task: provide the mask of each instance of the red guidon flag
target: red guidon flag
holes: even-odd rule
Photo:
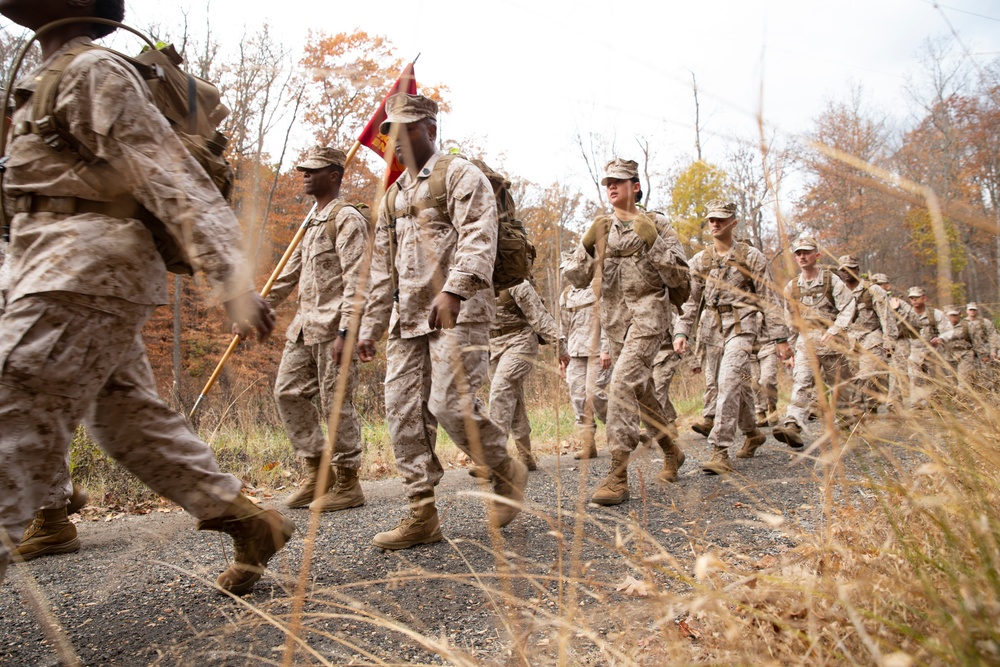
[[[385,103],[387,98],[401,91],[414,96],[417,92],[417,86],[414,73],[413,63],[409,63],[393,85],[356,141],[371,149],[388,162],[391,161],[388,172],[386,187],[390,185],[402,174],[405,169],[396,158],[394,154],[386,155],[389,137],[379,131],[380,125],[386,118]]]

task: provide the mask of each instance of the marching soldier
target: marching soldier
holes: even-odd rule
[[[873,283],[883,288],[888,296],[889,312],[895,320],[897,334],[891,352],[887,401],[886,408],[887,413],[894,413],[898,408],[907,404],[909,397],[908,359],[911,349],[911,339],[916,336],[915,322],[912,321],[912,308],[906,300],[893,295],[890,282],[886,274],[876,272],[871,278]]]
[[[926,408],[931,392],[930,384],[934,378],[941,376],[942,362],[940,352],[935,349],[944,344],[941,335],[950,329],[950,324],[942,311],[928,306],[926,293],[921,286],[913,286],[908,291],[908,296],[912,310],[911,317],[917,335],[911,342],[911,351],[908,360],[908,371],[911,393],[910,408]]]
[[[289,540],[296,526],[276,511],[260,509],[240,493],[241,481],[220,471],[211,449],[158,397],[140,330],[156,305],[167,303],[166,266],[139,211],[149,210],[204,275],[243,334],[269,335],[275,323],[270,308],[254,290],[242,250],[238,222],[202,166],[192,157],[154,103],[136,69],[116,55],[100,48],[86,49],[65,63],[54,101],[56,131],[64,133],[71,147],[58,151],[33,130],[31,91],[59,55],[113,32],[114,27],[74,20],[52,30],[42,42],[43,65],[18,82],[13,125],[27,131],[15,132],[9,148],[3,195],[17,201],[11,228],[12,269],[6,312],[0,318],[0,525],[14,543],[65,474],[65,462],[73,435],[81,421],[101,447],[158,494],[171,499],[200,520],[197,528],[228,533],[234,540],[234,563],[216,579],[220,589],[236,594],[249,591],[272,556]],[[7,18],[33,31],[57,19],[124,18],[124,2],[4,0],[0,9]],[[0,580],[10,559],[3,539],[0,543]]]
[[[825,386],[831,390],[840,416],[852,413],[849,369],[845,356],[844,334],[854,318],[856,307],[852,292],[834,272],[816,265],[820,256],[819,245],[813,237],[802,236],[790,247],[801,273],[785,287],[785,318],[789,328],[797,332],[794,360],[792,393],[782,426],[773,428],[772,434],[775,439],[794,448],[804,447],[803,428],[809,417],[811,401],[810,393],[817,385],[813,370],[814,362],[819,366]]]
[[[960,307],[950,306],[944,310],[949,322],[949,329],[941,333],[941,338],[947,351],[948,360],[956,376],[959,386],[967,391],[971,389],[975,383],[978,368],[975,348],[974,331],[967,321],[962,319]]]
[[[652,376],[652,366],[668,325],[668,293],[687,282],[684,252],[670,223],[659,213],[640,211],[636,204],[642,197],[636,161],[617,158],[607,164],[603,183],[614,214],[599,216],[584,235],[574,252],[565,272],[571,282],[581,288],[592,283],[601,303],[601,323],[610,345],[612,369],[609,397],[607,433],[612,459],[608,474],[590,501],[604,505],[619,504],[629,499],[628,462],[640,439],[639,423],[645,423],[657,436],[657,441],[664,453],[664,465],[659,477],[660,481],[676,481],[678,468],[683,464],[684,455],[667,431],[668,419],[656,396]]]
[[[546,309],[530,278],[508,289],[501,290],[496,299],[496,317],[490,331],[490,376],[491,380],[489,406],[491,418],[507,433],[513,436],[517,458],[531,471],[536,470],[537,464],[531,450],[530,434],[531,430],[524,394],[524,382],[538,361],[540,342],[546,344],[555,342],[558,346],[557,355],[562,370],[569,362],[565,338],[559,336],[555,320]]]
[[[356,290],[369,238],[368,222],[358,209],[339,198],[347,155],[339,149],[314,146],[296,168],[302,174],[305,193],[315,198],[316,206],[307,223],[305,233],[266,299],[272,308],[282,302],[298,287],[298,309],[286,333],[286,342],[278,372],[274,393],[280,415],[296,455],[307,463],[307,477],[300,489],[284,500],[287,507],[335,511],[364,505],[365,500],[358,477],[362,451],[360,423],[352,401],[358,377],[353,367],[347,374],[347,382],[336,433],[331,435],[333,452],[331,468],[323,473],[319,470],[326,440],[322,428],[332,412],[339,374],[352,360],[343,352],[349,321],[364,310],[364,296]]]
[[[766,257],[754,247],[733,238],[738,221],[735,204],[713,200],[708,206],[707,223],[713,239],[713,244],[691,259],[691,291],[674,333],[674,350],[682,357],[687,351],[687,341],[696,318],[700,316],[699,339],[703,344],[721,350],[715,380],[717,395],[714,425],[708,436],[714,455],[701,466],[706,474],[722,474],[733,471],[729,459],[729,449],[735,445],[738,431],[746,435],[736,457],[749,459],[767,438],[757,427],[750,384],[750,356],[757,337],[775,343],[777,353],[782,360],[792,354],[787,341],[787,330],[781,322]],[[767,331],[758,331],[761,320],[757,315],[765,310],[771,313],[762,320],[770,325]],[[706,384],[709,379],[710,368],[706,367]]]
[[[388,331],[385,395],[388,428],[409,503],[409,514],[395,529],[377,534],[372,542],[383,549],[402,549],[443,539],[433,491],[444,473],[434,450],[439,423],[474,464],[488,468],[495,494],[513,502],[491,505],[489,520],[494,527],[504,527],[517,516],[528,476],[527,468],[506,452],[507,435],[476,396],[489,368],[489,334],[496,306],[492,282],[498,232],[497,207],[490,182],[478,167],[458,155],[449,161],[445,175],[445,201],[440,203],[430,195],[430,178],[443,154],[436,150],[438,105],[426,96],[397,93],[386,100],[387,118],[380,129],[387,135],[394,124],[399,131],[395,151],[406,170],[380,203],[372,264],[372,290],[359,334],[358,351],[362,362],[375,359],[375,341]]]
[[[878,406],[887,400],[886,365],[898,332],[895,319],[890,310],[887,293],[877,284],[861,279],[858,260],[854,256],[846,255],[839,258],[838,274],[853,294],[856,306],[854,319],[848,329],[848,335],[853,344],[853,363],[852,374],[855,379],[854,394],[862,413],[877,413]]]
[[[561,330],[567,341],[568,363],[565,369],[565,375],[575,416],[576,432],[575,438],[579,443],[579,450],[573,455],[577,460],[597,457],[597,448],[595,443],[596,419],[607,422],[607,400],[606,388],[610,379],[610,353],[607,342],[602,333],[599,316],[594,307],[598,299],[590,285],[580,289],[568,283],[560,297]],[[561,269],[565,270],[569,257],[564,257]]]

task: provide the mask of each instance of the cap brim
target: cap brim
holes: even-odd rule
[[[318,160],[306,160],[295,166],[295,170],[317,170],[332,165],[332,163]]]
[[[817,247],[810,245],[799,245],[801,246],[796,246],[792,248],[792,253],[796,252],[800,250],[806,250],[815,251]]]

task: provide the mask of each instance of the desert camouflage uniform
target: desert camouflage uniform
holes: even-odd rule
[[[725,256],[716,256],[713,246],[696,254],[691,261],[691,292],[677,324],[675,335],[689,337],[696,318],[700,316],[698,337],[703,346],[714,347],[720,351],[718,364],[712,369],[705,367],[707,386],[711,369],[715,374],[714,383],[717,388],[714,425],[708,437],[709,444],[716,449],[735,446],[738,432],[749,433],[755,431],[756,425],[750,377],[750,357],[756,337],[769,342],[786,341],[788,333],[781,319],[766,257],[758,249],[737,241]],[[735,258],[741,246],[746,246],[745,268],[750,275],[745,275]],[[771,313],[762,320],[758,315],[763,309]],[[759,329],[762,323],[768,327],[764,332]]]
[[[685,260],[684,252],[670,223],[660,213],[647,213],[657,227],[658,235],[651,248],[634,231],[631,224],[612,216],[605,254],[601,266],[580,243],[566,265],[565,274],[572,284],[582,288],[597,280],[601,307],[601,323],[610,346],[612,373],[609,388],[607,435],[610,451],[628,454],[638,446],[640,420],[652,433],[659,433],[669,421],[655,393],[652,375],[653,362],[660,349],[669,321],[668,285],[674,281],[678,263]]]
[[[957,325],[951,325],[949,329],[941,334],[941,338],[945,342],[949,359],[959,383],[971,387],[976,380],[978,368],[974,337],[977,333],[967,319],[962,318]]]
[[[908,361],[908,372],[911,392],[910,407],[926,407],[932,391],[930,385],[935,377],[940,377],[943,371],[941,355],[945,350],[938,351],[929,342],[934,338],[938,338],[951,329],[950,322],[941,310],[927,306],[922,314],[913,310],[911,317],[920,336],[911,340],[911,349]]]
[[[753,381],[755,412],[759,415],[772,415],[776,410],[778,398],[778,361],[775,342],[768,342],[760,343],[758,352],[751,360],[751,373]],[[762,329],[764,325],[762,321],[759,325]]]
[[[886,393],[887,389],[886,376],[887,369],[886,358],[891,352],[898,334],[895,317],[891,313],[887,292],[880,286],[861,280],[852,291],[856,306],[856,315],[848,330],[848,335],[853,343],[853,361],[852,374],[855,379],[854,394],[860,409],[866,412],[877,410],[879,404],[887,400]]]
[[[601,369],[600,354],[602,350],[610,353],[610,349],[601,329],[599,318],[594,305],[598,301],[591,286],[578,288],[568,284],[560,298],[561,331],[567,340],[567,351],[571,359],[566,369],[566,378],[578,428],[596,428],[595,417],[603,422],[607,420],[607,400],[606,388],[610,379],[610,369]]]
[[[897,330],[897,334],[891,360],[887,406],[890,410],[908,404],[910,391],[909,382],[908,359],[911,351],[912,329],[916,329],[916,322],[912,319],[913,311],[912,306],[901,298],[891,297],[889,301],[889,309],[894,314]],[[892,308],[892,298],[897,300],[897,306]]]
[[[448,220],[433,206],[408,216],[407,207],[429,196],[428,178],[442,153],[436,153],[414,178],[408,171],[399,178],[399,192],[396,199],[398,247],[394,263],[398,273],[398,297],[394,300],[389,249],[388,215],[384,201],[379,210],[372,265],[372,289],[358,338],[377,340],[388,330],[385,394],[387,420],[397,464],[409,497],[432,491],[444,473],[435,451],[437,425],[441,424],[459,448],[478,464],[494,469],[507,458],[506,435],[476,396],[489,367],[489,330],[495,316],[495,296],[491,288],[498,229],[496,206],[491,186],[480,170],[463,158],[452,159],[446,176]],[[443,290],[463,298],[456,327],[433,331],[427,322],[434,297]]]
[[[369,238],[368,223],[354,206],[342,205],[333,222],[336,230],[336,243],[331,241],[327,226],[329,217],[340,200],[336,199],[308,219],[306,232],[267,297],[268,304],[273,307],[285,300],[298,285],[298,310],[286,333],[286,343],[277,375],[274,395],[287,434],[297,455],[301,457],[317,457],[322,455],[325,439],[322,427],[332,412],[339,367],[332,359],[331,348],[339,329],[346,329],[353,317],[364,311],[364,296],[357,292],[359,276]],[[333,443],[333,464],[356,469],[360,467],[362,450],[360,424],[352,401],[358,378],[356,358],[349,369],[346,390]],[[315,401],[318,396],[323,411],[318,413]]]
[[[812,402],[811,393],[816,386],[814,362],[823,374],[824,383],[834,394],[837,412],[850,415],[852,394],[850,386],[851,377],[845,354],[844,334],[854,317],[856,307],[852,292],[834,272],[821,269],[814,280],[807,281],[801,273],[786,285],[784,292],[785,302],[785,320],[790,330],[797,331],[793,371],[793,388],[783,423],[787,425],[793,423],[803,429],[808,420]],[[800,291],[801,322],[796,320],[791,302],[794,298],[793,286],[797,281]],[[832,283],[832,304],[826,297],[825,280],[828,276]],[[824,346],[819,343],[825,333],[831,338]]]
[[[0,239],[0,316],[4,312],[6,305],[8,288],[10,281],[10,272],[13,262],[9,261],[8,243]]]
[[[565,341],[559,335],[556,323],[528,279],[507,290],[502,290],[496,300],[497,305],[496,316],[490,331],[490,376],[491,380],[489,406],[491,419],[522,446],[528,444],[531,431],[524,395],[523,383],[537,362],[540,343],[558,343],[557,358],[565,353]]]
[[[1000,336],[997,332],[993,321],[987,317],[978,314],[977,317],[966,320],[970,326],[979,369],[978,383],[991,390],[994,384],[995,366],[994,360],[1000,351]]]
[[[88,213],[20,212],[12,220],[11,253],[14,259],[7,307],[0,324],[0,519],[15,544],[35,513],[65,476],[67,454],[75,428],[82,421],[101,447],[158,494],[175,501],[200,520],[222,516],[242,488],[239,479],[220,472],[210,448],[196,436],[183,418],[159,400],[140,331],[155,305],[167,303],[166,269],[145,226],[139,220]],[[172,236],[186,248],[223,302],[253,289],[241,251],[239,224],[200,165],[191,157],[150,100],[146,87],[129,64],[102,50],[91,50],[77,57],[65,70],[54,105],[62,123],[95,159],[85,162],[74,150],[54,151],[37,134],[18,134],[11,142],[4,186],[7,196],[36,195],[122,202],[131,195],[163,221]],[[23,94],[14,95],[22,101],[13,115],[16,126],[31,115]],[[36,72],[17,82],[19,91],[36,84]],[[54,56],[88,40],[79,37],[66,43]],[[0,577],[9,556],[0,544]]]
[[[654,388],[657,398],[663,409],[668,422],[675,422],[678,415],[670,397],[670,389],[672,381],[681,362],[679,355],[674,351],[672,341],[678,318],[676,310],[672,305],[668,304],[670,313],[670,324],[666,330],[663,342],[653,361],[653,376]]]

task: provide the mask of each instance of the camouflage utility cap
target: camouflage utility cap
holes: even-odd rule
[[[966,306],[967,311],[968,310],[974,310],[978,311],[978,307],[976,303],[977,302],[969,302]]]
[[[946,314],[949,315],[959,316],[961,313],[960,309],[956,306],[948,306],[945,310]]]
[[[916,286],[912,286],[908,291],[907,296],[913,298],[921,297],[926,296],[925,292],[922,287]]]
[[[883,273],[876,273],[871,276],[871,281],[875,284],[880,285],[889,284],[889,280],[887,275]]]
[[[711,200],[707,206],[707,210],[706,219],[729,219],[736,215],[737,205],[732,202],[725,202],[721,200]]]
[[[607,163],[605,169],[606,175],[601,181],[601,186],[607,186],[610,180],[630,180],[638,177],[638,163],[633,160],[628,160],[620,158],[616,158]]]
[[[388,134],[391,123],[399,123],[403,124],[415,122],[427,118],[435,120],[439,109],[437,103],[429,98],[422,95],[412,95],[404,93],[397,93],[387,98],[385,106],[387,117],[381,124],[379,130],[383,134]]]
[[[819,246],[815,238],[810,236],[801,236],[792,244],[791,251],[796,252],[800,250],[810,250],[814,251],[818,249]]]
[[[296,166],[296,170],[315,170],[324,168],[330,166],[344,167],[346,163],[346,155],[342,150],[330,147],[316,146],[308,150],[302,162]]]
[[[839,269],[848,268],[859,268],[859,263],[856,257],[851,255],[845,255],[838,258]]]

